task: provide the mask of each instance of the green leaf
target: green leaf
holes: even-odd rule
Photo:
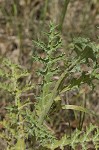
[[[90,114],[90,110],[87,109],[81,106],[73,105],[65,105],[61,108],[65,109],[69,109],[79,111]]]

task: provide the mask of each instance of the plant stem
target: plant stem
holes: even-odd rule
[[[42,28],[44,26],[46,17],[46,14],[48,6],[48,0],[45,0],[45,4],[43,12],[43,21]]]
[[[68,5],[70,1],[71,0],[65,0],[63,9],[61,14],[59,28],[58,26],[58,30],[62,32],[62,28],[64,21],[67,10]]]
[[[79,126],[79,130],[82,130],[83,125],[85,118],[85,113],[81,112],[80,113],[80,117]],[[86,108],[86,96],[84,92],[83,95],[83,107]]]

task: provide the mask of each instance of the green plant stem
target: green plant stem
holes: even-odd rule
[[[79,126],[79,130],[82,130],[83,125],[85,118],[85,113],[84,112],[80,112],[80,117]],[[83,93],[83,107],[86,108],[86,95],[87,94]]]
[[[62,28],[64,21],[67,10],[69,2],[71,1],[69,0],[65,0],[63,9],[61,14],[59,28],[58,26],[58,30],[62,32]]]
[[[46,14],[48,6],[48,0],[45,0],[45,4],[43,12],[43,21],[42,28],[44,26],[46,18]]]
[[[19,124],[20,122],[19,128],[17,132],[18,132],[18,137],[17,142],[15,147],[17,148],[15,149],[24,150],[25,149],[24,136],[23,137],[24,133],[23,123],[22,125],[23,120],[22,116],[19,112],[19,108],[21,107],[20,96],[21,95],[17,89],[18,89],[18,83],[16,79],[14,77],[15,91],[18,91],[16,92],[15,93],[15,104],[18,108],[18,118]],[[15,75],[15,72],[12,73]],[[22,135],[22,137],[19,136]]]
[[[68,114],[67,117],[69,128],[69,133],[71,139],[71,135],[72,131],[71,126],[69,115]],[[67,96],[66,100],[66,104],[69,105],[69,101]],[[69,150],[71,150],[71,147],[69,147]],[[70,112],[68,110],[67,114]]]
[[[22,116],[19,112],[19,110],[18,112],[19,114],[18,115],[19,123],[20,123],[18,131],[18,137],[16,145],[16,148],[20,150],[24,150],[25,149],[24,136],[23,137],[24,133],[23,123],[22,125],[23,120]],[[19,109],[21,107],[20,98],[20,93],[19,95],[17,91],[16,93],[15,100],[17,103],[18,111]],[[19,136],[22,135],[22,137]]]

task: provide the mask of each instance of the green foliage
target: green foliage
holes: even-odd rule
[[[83,150],[87,150],[88,149],[88,145],[86,145],[90,142],[93,142],[94,145],[96,150],[98,150],[99,146],[99,128],[91,124],[88,128],[87,127],[85,132],[83,131],[81,131],[77,130],[73,132],[75,133],[72,133],[71,137],[70,137],[66,135],[65,135],[60,139],[62,140],[56,141],[54,144],[54,142],[50,145],[46,145],[52,150],[53,150],[59,147],[63,150],[65,148],[63,147],[67,145],[71,146],[74,150],[76,150],[79,145],[81,145],[81,146]],[[94,134],[92,133],[94,130],[95,132]]]
[[[48,41],[47,46],[42,42],[41,41],[37,42],[34,41],[35,44],[41,48],[42,48],[45,53],[45,58],[43,58],[36,56],[32,59],[42,62],[44,66],[42,70],[39,70],[39,74],[43,77],[43,82],[41,86],[41,93],[39,97],[39,102],[35,105],[37,116],[39,116],[39,122],[42,124],[47,114],[50,109],[50,108],[53,103],[55,97],[56,97],[58,86],[52,87],[56,84],[55,83],[53,79],[53,78],[56,74],[60,72],[60,68],[57,65],[57,64],[60,60],[64,59],[64,54],[63,54],[56,56],[55,57],[55,53],[57,53],[57,49],[59,49],[62,44],[61,39],[58,32],[53,32],[55,28],[51,23],[51,27],[49,33],[47,35],[48,37]]]
[[[72,89],[76,87],[77,88],[79,88],[81,84],[87,83],[88,85],[93,87],[93,80],[96,79],[96,75],[93,75],[97,67],[98,69],[97,57],[98,59],[98,53],[99,49],[98,49],[96,44],[91,42],[89,39],[80,38],[74,39],[72,44],[73,52],[75,51],[76,53],[76,57],[74,54],[73,58],[74,62],[70,61],[70,57],[69,59],[65,61],[65,57],[66,57],[63,53],[61,54],[58,53],[58,51],[61,45],[61,40],[59,37],[59,33],[57,33],[54,31],[54,27],[51,23],[50,30],[51,31],[47,34],[46,34],[48,37],[48,43],[46,44],[40,41],[36,42],[34,40],[34,43],[44,51],[45,57],[46,58],[43,58],[36,56],[32,59],[39,61],[43,63],[43,69],[39,71],[40,74],[43,78],[43,82],[41,86],[41,92],[39,96],[39,98],[35,106],[36,110],[37,119],[38,123],[43,124],[54,101],[59,95],[60,94]],[[67,109],[68,106],[70,107],[68,109],[71,109],[81,111],[85,113],[94,114],[94,113],[83,107],[84,106],[81,106],[67,105],[62,107]],[[94,62],[93,63],[92,70],[85,71],[80,69],[80,65],[85,64],[89,67],[91,65],[90,61]],[[61,70],[59,66],[56,65],[58,64],[57,62],[61,60],[62,61],[63,60],[67,65],[65,68],[64,72],[61,73]],[[66,78],[71,78],[69,82],[65,87],[63,83],[64,82]],[[78,72],[80,72],[80,77],[75,79],[74,74]],[[61,74],[58,80],[58,81],[53,80],[53,79],[56,74],[57,77],[60,73]],[[68,143],[66,139],[64,140],[66,141],[64,145],[70,145],[70,144],[73,139],[71,137],[71,141]],[[53,141],[51,145],[50,143],[50,148],[53,149],[54,145]],[[61,139],[60,141],[56,141],[59,145],[54,148],[61,147],[59,143],[60,143]],[[79,132],[77,130],[77,135],[79,133],[81,134],[80,130]],[[57,52],[58,56],[55,55]],[[76,137],[74,133],[74,138]],[[73,144],[72,149],[74,146]],[[85,146],[83,145],[82,145],[83,147]]]
[[[12,62],[7,59],[4,59],[1,64],[0,73],[1,81],[0,85],[0,89],[7,91],[12,95],[14,100],[12,104],[7,108],[7,114],[9,121],[8,123],[6,119],[2,122],[5,128],[5,131],[8,131],[8,135],[3,134],[2,132],[1,137],[7,141],[8,149],[25,150],[27,146],[26,141],[29,139],[33,149],[49,149],[53,150],[59,148],[63,150],[65,146],[69,146],[73,149],[75,149],[80,145],[82,149],[87,150],[89,142],[92,142],[96,150],[98,150],[99,146],[99,128],[94,125],[91,125],[85,129],[87,131],[79,130],[74,131],[71,135],[66,134],[59,139],[57,139],[55,133],[50,130],[46,123],[47,118],[51,116],[49,112],[54,108],[51,108],[61,94],[67,91],[69,91],[75,88],[79,88],[82,84],[87,84],[93,88],[94,88],[94,84],[93,79],[99,79],[98,68],[98,59],[99,55],[98,54],[99,50],[96,44],[92,42],[88,39],[82,38],[75,38],[72,43],[72,53],[71,57],[66,57],[64,53],[63,53],[61,49],[62,43],[62,39],[60,38],[60,34],[56,31],[56,27],[52,24],[50,24],[50,31],[44,34],[47,36],[47,44],[39,40],[38,41],[34,41],[35,45],[43,50],[44,56],[42,57],[36,52],[33,56],[33,61],[38,61],[42,64],[42,68],[38,72],[38,77],[41,76],[43,81],[38,85],[40,89],[39,95],[36,95],[36,101],[33,107],[33,112],[28,105],[30,104],[29,100],[25,100],[22,102],[21,96],[27,91],[32,89],[34,86],[27,83],[24,86],[20,81],[21,78],[25,78],[30,74],[24,69],[18,65],[13,64]],[[90,110],[82,106],[70,105],[62,105],[59,109],[72,109],[73,111],[77,111],[94,115]],[[85,65],[88,69],[81,69],[81,65]],[[64,65],[62,69],[59,65],[62,61]],[[80,73],[78,77],[75,76],[76,73]],[[55,76],[59,77],[55,80]],[[61,100],[61,98],[58,99]]]
[[[25,106],[23,101],[22,103],[21,101],[21,97],[22,93],[23,93],[33,88],[34,87],[28,84],[26,84],[23,88],[18,80],[29,75],[30,74],[26,71],[28,70],[23,69],[21,66],[13,64],[10,60],[6,59],[3,59],[3,61],[1,63],[0,76],[2,80],[1,80],[2,82],[0,84],[0,89],[2,89],[9,92],[13,97],[13,104],[10,105],[6,107],[7,113],[6,118],[7,116],[7,120],[3,120],[2,124],[3,124],[4,127],[6,132],[8,132],[8,134],[6,134],[2,133],[1,136],[2,138],[6,139],[7,145],[8,143],[8,148],[12,149],[22,149],[22,146],[24,150],[25,149],[25,145],[24,141],[25,141],[24,127],[24,121],[25,109],[24,109],[29,103],[26,99],[25,104]],[[14,144],[17,139],[17,141],[15,145]]]
[[[28,119],[27,124],[28,124],[27,127],[27,132],[31,135],[37,139],[35,140],[40,142],[38,143],[43,146],[49,143],[49,144],[56,140],[56,139],[53,133],[50,132],[50,130],[48,130],[48,128],[44,125],[39,124],[36,119],[35,120],[32,114],[33,113],[27,112],[27,113],[27,121]]]

